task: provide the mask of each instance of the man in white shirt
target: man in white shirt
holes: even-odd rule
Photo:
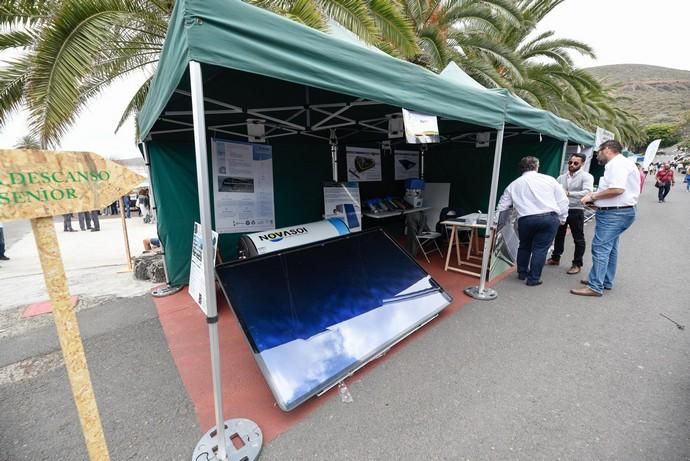
[[[566,223],[560,226],[556,235],[554,243],[554,249],[547,265],[559,265],[561,256],[563,252],[567,228],[570,227],[571,232],[575,246],[574,254],[571,268],[566,273],[570,275],[579,274],[583,265],[583,257],[586,247],[584,232],[584,205],[580,202],[584,196],[593,191],[593,176],[582,169],[587,157],[583,154],[572,154],[568,162],[568,171],[557,179],[563,188],[569,200],[569,209]]]
[[[616,271],[619,237],[626,230],[631,226],[635,219],[636,213],[636,207],[640,193],[640,176],[637,168],[632,160],[628,159],[621,154],[622,148],[621,144],[614,140],[603,142],[597,154],[597,159],[601,164],[605,164],[604,176],[600,180],[597,192],[588,194],[580,200],[583,204],[594,203],[597,209],[595,218],[596,222],[592,247],[592,267],[587,280],[581,280],[587,287],[569,290],[573,295],[601,297],[605,289],[612,289]]]
[[[520,242],[518,250],[517,261],[518,278],[526,281],[527,286],[536,286],[542,284],[541,275],[549,247],[554,238],[560,223],[565,222],[568,214],[568,200],[563,189],[557,181],[552,177],[538,173],[539,162],[537,158],[529,156],[521,159],[519,167],[522,175],[507,187],[500,200],[497,208],[499,212],[508,210],[512,206],[516,210],[518,217],[518,233]]]

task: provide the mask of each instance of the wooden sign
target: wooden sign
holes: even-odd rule
[[[0,221],[7,221],[59,215],[70,213],[95,210],[103,208],[115,201],[146,179],[120,165],[89,152],[59,152],[40,150],[20,150],[0,150]]]
[[[67,371],[84,436],[89,457],[93,461],[108,461],[109,456],[76,318],[71,301],[52,216],[83,211],[98,210],[121,198],[145,179],[139,175],[115,163],[89,152],[59,152],[40,150],[0,150],[0,222],[21,219],[30,219],[49,296],[53,306],[54,318]]]

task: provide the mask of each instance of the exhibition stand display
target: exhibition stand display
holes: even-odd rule
[[[403,195],[403,180],[416,178],[451,184],[449,201],[487,210],[487,222],[492,222],[499,185],[516,176],[500,166],[504,162],[515,162],[523,155],[543,153],[546,172],[558,173],[566,143],[588,141],[572,134],[566,124],[541,127],[544,121],[503,93],[477,89],[357,44],[343,41],[237,0],[178,0],[175,5],[158,68],[137,121],[150,165],[153,190],[158,207],[158,228],[171,286],[188,283],[193,222],[200,222],[203,242],[212,242],[212,229],[220,233],[219,250],[226,262],[236,257],[240,236],[284,229],[338,216],[350,231],[361,229],[362,204],[367,198]],[[384,233],[366,230],[262,254],[220,266],[217,274],[279,405],[286,411],[333,385],[435,316],[450,300],[440,287]],[[207,449],[213,433],[216,441],[215,459],[233,459],[224,427],[240,427],[223,421],[220,387],[213,245],[203,245],[204,294],[211,342],[217,426],[199,443]],[[371,321],[381,335],[361,349],[333,359],[339,363],[325,375],[304,383],[304,375],[325,362],[299,362],[321,338],[330,343],[347,332],[360,339],[373,334],[367,327]],[[371,265],[385,273],[392,268],[395,260],[403,273],[374,285],[349,286],[348,281]],[[305,287],[324,283],[343,295],[330,311],[311,308],[327,295],[310,293]],[[284,277],[260,277],[305,258],[316,258],[307,273],[291,272]],[[292,325],[289,337],[272,338],[283,326],[284,309],[304,313],[304,322]],[[260,447],[261,431],[254,425],[242,423],[245,446]],[[385,316],[403,312],[406,320],[392,331],[382,331]],[[304,303],[297,302],[292,291],[278,290],[279,278],[305,290]],[[338,194],[351,200],[329,202],[328,186],[333,183],[342,185]],[[487,269],[492,240],[489,226],[482,263]],[[486,270],[482,270],[476,297],[485,295]],[[409,136],[411,124],[434,124],[434,130],[417,129]],[[256,290],[258,280],[271,284],[271,289]],[[291,372],[289,387],[276,378]],[[275,234],[267,241],[285,239],[289,234]],[[285,369],[287,362],[304,366]],[[520,119],[520,110],[531,115]],[[405,134],[399,133],[402,118]]]

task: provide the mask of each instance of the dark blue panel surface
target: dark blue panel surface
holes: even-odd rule
[[[217,267],[217,275],[251,345],[279,404],[284,409],[290,409],[399,339],[446,306],[450,299],[425,272],[382,231],[375,230],[345,236],[300,248]]]

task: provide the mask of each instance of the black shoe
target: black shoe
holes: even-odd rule
[[[0,256],[0,260],[6,261],[10,260],[10,258],[4,255],[2,256]]]
[[[92,227],[91,232],[96,232],[100,231],[100,229],[94,228],[93,229]]]
[[[526,280],[527,276],[523,274],[518,274],[518,280]]]
[[[541,280],[536,280],[538,281],[530,282],[532,281],[527,281],[526,284],[528,286],[537,286],[542,284],[544,282]]]

